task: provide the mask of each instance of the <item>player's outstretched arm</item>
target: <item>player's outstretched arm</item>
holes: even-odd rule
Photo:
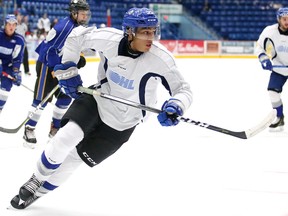
[[[56,65],[54,68],[54,74],[58,80],[60,88],[62,88],[66,94],[73,98],[77,98],[80,95],[77,89],[80,86],[82,86],[82,81],[80,76],[78,73],[78,69],[76,63],[72,62],[66,62],[68,63],[60,64]]]

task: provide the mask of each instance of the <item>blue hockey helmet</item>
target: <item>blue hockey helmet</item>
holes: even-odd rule
[[[276,14],[277,18],[278,21],[281,17],[285,16],[288,16],[288,8],[287,7],[285,8],[279,8]]]
[[[127,30],[132,28],[132,32],[135,33],[136,28],[142,27],[140,28],[151,27],[156,27],[155,36],[160,37],[160,33],[159,22],[157,17],[152,10],[151,10],[147,8],[130,8],[125,14],[123,19],[122,28],[124,32],[124,34],[127,34]]]
[[[16,16],[12,14],[8,14],[5,19],[5,24],[9,22],[10,23],[14,23],[18,24],[18,22]]]

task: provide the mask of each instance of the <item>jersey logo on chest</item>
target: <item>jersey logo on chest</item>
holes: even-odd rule
[[[284,45],[281,45],[277,47],[277,51],[280,52],[286,52],[287,54],[288,50],[288,47]]]
[[[132,90],[134,89],[134,80],[127,79],[126,77],[122,76],[115,72],[111,71],[109,75],[111,81],[115,83],[124,88]]]

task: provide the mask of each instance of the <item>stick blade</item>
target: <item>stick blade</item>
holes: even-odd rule
[[[9,129],[11,128],[6,128],[0,127],[0,132],[7,133],[12,133],[10,134],[17,133],[18,132],[20,128],[15,128],[11,129],[13,128]]]
[[[23,122],[16,128],[8,128],[0,127],[0,132],[8,133],[13,134],[13,133],[17,133],[21,128],[27,121],[28,120],[30,119],[28,118]]]
[[[276,117],[276,113],[277,113],[275,109],[273,109],[260,123],[252,128],[251,128],[246,131],[245,130],[246,138],[247,139],[254,136],[264,130],[271,125],[271,124]]]

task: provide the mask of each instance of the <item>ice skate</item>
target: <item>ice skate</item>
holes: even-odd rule
[[[37,141],[35,134],[35,129],[34,127],[26,126],[24,130],[24,136],[23,134],[24,144],[23,142],[24,147],[30,148],[33,149],[35,148]]]
[[[37,190],[42,186],[43,182],[38,180],[35,176],[34,173],[31,178],[23,185],[21,187],[19,191],[19,194],[14,197],[13,198],[10,202],[11,206],[17,209],[23,209],[29,206],[30,205],[40,197],[39,194],[37,197]]]
[[[272,132],[280,132],[284,130],[284,115],[281,117],[277,117],[273,123],[269,126],[269,131]]]
[[[33,195],[30,197],[25,201],[21,200],[19,195],[16,195],[10,202],[10,203],[13,208],[20,209],[24,209],[30,205],[38,199],[39,197],[35,195]]]
[[[58,132],[59,128],[54,127],[54,125],[52,121],[51,124],[49,135],[48,133],[49,138],[53,138],[56,134]]]

